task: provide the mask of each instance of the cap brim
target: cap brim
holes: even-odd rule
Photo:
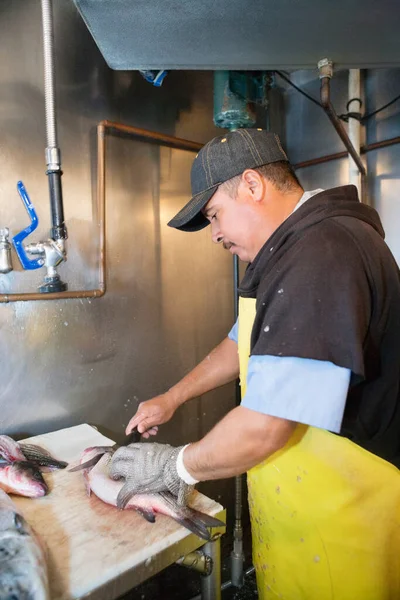
[[[184,231],[189,232],[198,231],[207,226],[209,222],[202,212],[202,210],[217,190],[220,184],[218,184],[193,197],[168,223],[168,226]]]

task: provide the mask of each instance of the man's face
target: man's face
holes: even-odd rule
[[[236,255],[244,262],[252,262],[262,247],[272,234],[292,212],[304,192],[300,186],[296,186],[288,192],[283,193],[268,180],[256,171],[248,169],[242,173],[235,198],[231,195],[222,183],[202,211],[210,222],[212,239],[216,243],[222,243],[225,249]]]
[[[210,222],[212,240],[216,243],[222,243],[224,248],[230,251],[232,255],[236,254],[242,261],[251,262],[258,250],[254,250],[254,240],[253,233],[255,222],[254,208],[247,200],[240,187],[235,199],[225,191],[221,185],[202,211]]]

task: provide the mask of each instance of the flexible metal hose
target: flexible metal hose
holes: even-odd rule
[[[55,80],[54,57],[54,44],[53,21],[52,0],[41,0],[43,32],[44,66],[44,87],[45,103],[46,131],[47,147],[52,148],[58,147],[56,123]]]
[[[45,105],[46,137],[47,145],[45,153],[49,186],[51,218],[52,226],[50,233],[50,237],[54,240],[65,240],[68,236],[64,220],[64,214],[61,179],[61,156],[58,146],[56,120],[55,81],[54,46],[54,32],[52,0],[41,0],[43,35],[44,65],[44,87]]]

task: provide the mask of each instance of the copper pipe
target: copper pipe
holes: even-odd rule
[[[203,144],[176,137],[131,126],[120,123],[104,120],[99,124],[108,129],[112,129],[129,135],[149,141],[155,141],[167,146],[179,149],[197,152],[202,148]]]
[[[363,153],[386,147],[400,143],[400,136],[392,138],[382,141],[369,144],[361,148],[361,153]]]
[[[99,254],[100,252],[99,269],[99,289],[71,291],[43,294],[39,293],[0,294],[0,303],[4,303],[22,301],[55,300],[64,299],[98,298],[104,295],[106,290],[105,281],[105,242],[106,226],[105,203],[105,127],[99,123],[97,130],[97,192],[98,216],[100,233]]]
[[[40,293],[0,294],[0,302],[4,303],[31,300],[53,300],[77,298],[97,298],[105,293],[100,290],[86,290],[82,291],[70,291],[44,294]]]
[[[301,162],[293,165],[293,167],[295,170],[328,162],[338,159],[345,158],[348,156],[348,151],[337,153],[316,158]]]
[[[298,163],[292,166],[295,170],[312,166],[332,161],[337,159],[346,158],[348,157],[348,151],[337,153],[323,156]],[[360,154],[364,154],[371,151],[383,148],[400,143],[400,137],[396,137],[374,143],[365,145],[360,148]]]
[[[26,301],[92,298],[98,298],[104,295],[106,291],[106,170],[106,146],[105,139],[107,132],[117,131],[139,139],[156,142],[173,148],[197,152],[201,149],[203,144],[134,127],[119,123],[104,120],[97,125],[97,198],[99,233],[99,289],[60,292],[44,294],[38,293],[0,294],[0,303],[4,303],[20,301]]]
[[[106,145],[105,141],[106,129],[102,122],[97,125],[97,187],[99,230],[100,235],[99,244],[99,251],[100,255],[99,262],[99,286],[100,296],[104,295],[106,291]]]

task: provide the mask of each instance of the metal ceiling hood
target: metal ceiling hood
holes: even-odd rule
[[[123,70],[168,69],[240,69],[263,70],[316,68],[319,58],[327,56],[335,63],[336,68],[365,68],[398,66],[400,62],[400,46],[398,42],[400,26],[400,3],[395,0],[262,0],[73,0],[81,14],[107,63],[112,69]]]

